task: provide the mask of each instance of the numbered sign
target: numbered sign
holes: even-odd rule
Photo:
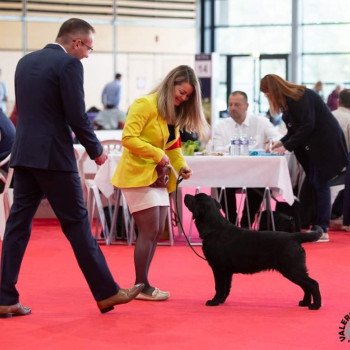
[[[197,54],[195,58],[195,70],[198,77],[199,78],[210,78],[212,73],[211,58],[211,56],[207,54]]]

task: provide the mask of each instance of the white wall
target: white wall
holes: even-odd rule
[[[115,59],[116,65],[115,70],[112,49],[113,31],[111,26],[94,24],[96,30],[94,52],[86,59],[82,60],[85,72],[84,81],[86,108],[94,107],[103,108],[100,99],[102,90],[105,84],[114,79],[114,72],[122,73],[122,86],[121,109],[126,111],[134,99],[148,92],[173,68],[178,65],[183,64],[194,66],[195,45],[195,27],[174,24],[174,27],[169,26],[146,26],[142,25],[128,26],[123,25],[115,29],[116,37],[116,48],[118,53]],[[17,62],[22,57],[20,24],[0,21],[0,29],[9,33],[10,40],[6,41],[0,38],[0,67],[2,71],[2,80],[6,83],[8,90],[8,112],[11,112],[14,102],[14,74]],[[40,49],[48,43],[53,42],[61,23],[29,23],[27,37],[29,51]],[[11,30],[15,26],[16,30]]]

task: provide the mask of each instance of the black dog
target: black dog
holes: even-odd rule
[[[205,194],[201,193],[194,196],[186,195],[184,201],[188,209],[192,212],[200,237],[203,241],[203,252],[214,274],[216,294],[213,299],[207,301],[205,305],[214,306],[224,303],[230,292],[233,273],[251,274],[266,270],[277,270],[285,277],[302,288],[304,292],[304,298],[299,302],[299,306],[306,306],[310,309],[315,310],[321,308],[321,297],[318,282],[309,277],[305,263],[305,252],[300,243],[315,241],[321,237],[322,230],[306,233],[294,233],[267,231],[255,231],[238,228],[225,219],[220,210],[220,205],[216,200]]]

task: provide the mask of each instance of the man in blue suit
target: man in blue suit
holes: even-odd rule
[[[12,150],[10,166],[14,168],[14,202],[6,226],[2,250],[0,278],[0,317],[30,315],[31,309],[20,304],[16,285],[21,264],[30,235],[32,220],[42,198],[46,196],[59,220],[63,231],[72,246],[76,258],[99,308],[102,313],[112,310],[114,305],[128,303],[142,290],[143,285],[139,284],[127,289],[121,289],[113,279],[101,250],[92,236],[87,211],[84,205],[81,186],[77,168],[70,127],[93,160],[100,166],[108,159],[95,135],[85,112],[83,84],[83,67],[80,60],[88,57],[92,50],[95,30],[90,24],[80,19],[72,18],[63,23],[54,44],[50,44],[41,50],[26,55],[18,63],[15,75],[15,89],[18,118],[15,143]]]

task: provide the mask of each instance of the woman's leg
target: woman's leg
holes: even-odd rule
[[[133,213],[133,216],[138,229],[138,236],[135,247],[134,256],[136,279],[137,283],[144,283],[145,285],[143,292],[150,295],[154,289],[150,284],[148,280],[148,273],[151,261],[152,261],[158,240],[160,236],[164,231],[166,215],[168,207],[152,207],[147,209]]]
[[[153,245],[153,249],[152,250],[148,261],[147,274],[148,275],[149,268],[155,252],[157,245],[157,241],[158,243],[159,239],[164,232],[165,228],[166,220],[168,212],[168,207],[162,206],[160,207],[159,208],[159,232],[157,237]]]

